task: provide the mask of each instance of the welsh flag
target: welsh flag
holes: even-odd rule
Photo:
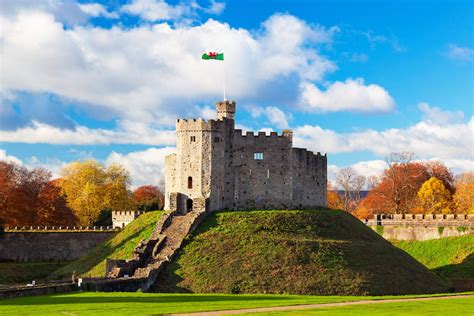
[[[224,60],[224,53],[219,51],[210,51],[208,52],[203,54],[202,57],[203,60]]]

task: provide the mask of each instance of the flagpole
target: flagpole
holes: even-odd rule
[[[223,77],[224,77],[223,80],[223,101],[227,101],[226,96],[226,80],[225,76],[226,78],[225,65],[225,60],[223,60],[223,74],[224,72]]]

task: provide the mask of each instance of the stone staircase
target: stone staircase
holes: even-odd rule
[[[155,283],[160,272],[176,255],[186,237],[196,228],[206,215],[205,208],[194,210],[184,215],[182,215],[175,211],[167,211],[163,213],[150,238],[145,241],[141,241],[135,249],[131,260],[119,260],[107,259],[107,279],[96,282],[93,285],[89,284],[91,290],[104,291],[135,291],[139,289],[146,291]]]

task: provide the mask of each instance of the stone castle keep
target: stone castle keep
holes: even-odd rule
[[[263,132],[242,134],[242,130],[236,129],[234,119],[236,107],[235,102],[224,101],[216,103],[217,111],[217,120],[189,119],[178,119],[176,124],[177,140],[177,153],[167,156],[165,160],[165,180],[166,184],[165,201],[165,209],[185,213],[192,210],[204,210],[211,211],[225,209],[235,210],[244,209],[293,209],[326,206],[327,176],[327,156],[304,149],[292,147],[292,130],[284,130],[280,136],[275,131],[267,135]]]

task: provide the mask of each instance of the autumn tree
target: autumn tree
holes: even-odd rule
[[[344,209],[344,205],[343,201],[341,197],[334,189],[329,181],[328,180],[327,189],[327,204],[329,208],[334,209]]]
[[[447,214],[451,213],[451,194],[446,188],[442,181],[435,177],[431,177],[430,179],[424,182],[417,194],[418,200],[420,204],[421,208],[425,214]]]
[[[81,225],[87,226],[93,224],[99,217],[101,211],[108,210],[130,210],[132,204],[129,191],[130,181],[130,177],[128,173],[122,166],[113,164],[107,169],[101,164],[93,160],[87,160],[85,161],[76,161],[65,166],[62,171],[62,178],[61,186],[63,191],[67,197],[68,205],[79,219]]]
[[[460,214],[465,213],[470,214],[474,214],[474,172],[468,172],[460,175],[456,178],[455,184],[456,192],[453,197],[454,203],[456,210],[456,212]]]
[[[74,224],[76,220],[71,211],[66,205],[64,198],[51,179],[51,173],[41,168],[29,169],[14,163],[0,161],[0,222],[5,225],[14,225],[18,226],[29,225],[65,225]]]
[[[150,185],[145,185],[147,186],[142,186],[133,191],[133,199],[137,205],[139,210],[149,211],[163,209],[164,205],[164,195],[162,191],[159,187]]]
[[[428,162],[421,162],[413,161],[414,155],[410,153],[393,153],[388,156],[386,160],[388,166],[380,178],[380,182],[371,190],[364,202],[364,206],[368,209],[370,213],[393,213],[398,214],[413,213],[416,209],[418,205],[418,198],[417,194],[423,183],[433,177],[440,179],[448,190],[452,192],[453,174],[441,163],[436,161]]]

